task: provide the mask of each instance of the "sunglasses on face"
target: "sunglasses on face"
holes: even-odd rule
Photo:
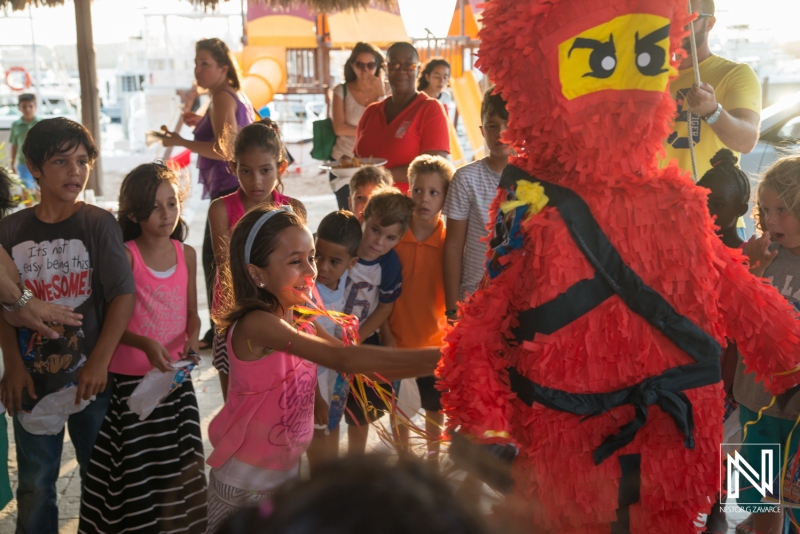
[[[365,63],[358,61],[354,61],[354,65],[359,69],[364,70],[371,70],[375,68],[377,64],[374,61]]]
[[[698,15],[697,19],[693,22],[698,22],[701,20],[709,18],[714,16],[711,14],[699,12]]]
[[[391,71],[403,70],[406,71],[412,71],[416,70],[418,63],[406,63],[402,64],[395,62],[390,62],[387,66],[388,70]]]

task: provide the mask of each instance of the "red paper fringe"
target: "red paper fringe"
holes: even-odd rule
[[[509,342],[519,311],[546,303],[579,281],[593,277],[594,270],[572,240],[557,210],[549,207],[523,223],[524,246],[508,255],[505,270],[460,307],[460,323],[449,333],[437,373],[441,378],[442,402],[451,427],[482,441],[510,441],[522,448],[513,468],[517,494],[507,500],[508,509],[535,532],[544,529],[565,533],[608,533],[616,515],[620,470],[616,455],[638,453],[642,455],[641,501],[630,508],[632,533],[695,533],[691,520],[710,509],[709,502],[719,489],[719,445],[722,429],[723,398],[722,383],[685,392],[694,406],[696,448],[686,449],[673,421],[656,406],[649,406],[649,420],[633,442],[596,467],[591,459],[594,448],[633,418],[633,407],[624,406],[582,422],[579,416],[522,404],[509,389],[505,369],[510,364],[541,385],[574,392],[606,392],[626,387],[692,360],[615,296],[567,327],[517,347]],[[659,171],[656,161],[676,107],[669,94],[608,91],[566,103],[551,69],[556,52],[541,45],[550,33],[612,8],[615,16],[627,13],[666,13],[672,23],[672,51],[678,51],[687,19],[686,0],[493,0],[485,5],[480,62],[506,98],[511,119],[505,137],[518,151],[513,163],[541,179],[570,187],[587,202],[599,224],[628,265],[677,309],[725,346],[725,337],[736,340],[747,366],[775,394],[800,381],[800,373],[776,378],[772,373],[794,368],[799,362],[800,327],[784,298],[773,288],[749,275],[739,252],[730,252],[717,237],[707,210],[705,189],[697,188],[675,164]],[[501,196],[492,203],[490,221],[495,220]]]

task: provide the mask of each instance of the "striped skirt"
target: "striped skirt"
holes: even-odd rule
[[[208,501],[208,534],[216,534],[228,518],[240,510],[258,505],[267,500],[271,495],[273,490],[261,492],[243,490],[223,483],[216,479],[212,470],[209,478]]]
[[[229,374],[229,365],[227,345],[227,335],[219,332],[215,332],[212,344],[213,358],[213,365],[220,373]]]
[[[159,404],[146,420],[140,421],[138,415],[130,411],[127,400],[142,378],[115,374],[113,396],[95,445],[85,479],[80,512],[79,532],[84,534],[97,533],[117,534],[128,533],[205,533],[207,521],[207,493],[199,413],[192,383],[189,379]]]

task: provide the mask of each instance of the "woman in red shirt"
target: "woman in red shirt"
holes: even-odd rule
[[[384,100],[368,106],[358,124],[356,139],[355,154],[362,158],[375,157],[387,159],[386,167],[392,174],[396,186],[405,194],[408,190],[407,169],[412,160],[423,153],[447,157],[450,151],[448,119],[444,107],[435,99],[422,92],[418,92],[415,86],[419,59],[416,49],[409,43],[399,42],[392,45],[387,52],[387,63],[388,79],[392,94]]]

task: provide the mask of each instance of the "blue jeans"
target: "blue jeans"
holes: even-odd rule
[[[64,429],[58,435],[35,435],[27,432],[14,416],[14,428],[16,443],[19,483],[17,491],[18,511],[16,534],[58,534],[58,512],[56,496],[56,482],[59,476],[64,434]],[[111,399],[112,389],[112,382],[109,378],[107,389],[102,393],[82,411],[70,416],[67,425],[76,453],[80,476],[83,481],[93,448]]]
[[[24,184],[27,189],[35,189],[37,185],[35,180],[33,176],[25,164],[17,164],[17,173],[21,180]]]

